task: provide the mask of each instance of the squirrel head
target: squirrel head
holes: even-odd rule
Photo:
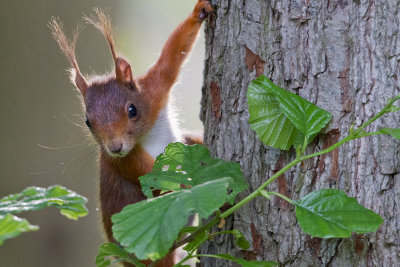
[[[127,156],[139,139],[149,130],[148,128],[151,124],[149,116],[145,116],[149,113],[149,100],[141,94],[140,88],[133,77],[130,64],[124,59],[116,54],[113,37],[111,22],[110,18],[103,12],[99,9],[95,8],[95,15],[91,17],[84,17],[85,21],[93,25],[104,35],[110,46],[115,65],[115,72],[105,77],[94,77],[88,82],[79,70],[75,55],[75,47],[79,30],[77,28],[72,40],[67,39],[62,28],[62,23],[53,18],[49,24],[52,31],[53,36],[71,64],[71,80],[81,92],[86,112],[86,124],[90,130],[94,138],[111,157],[122,157]]]
[[[111,76],[106,78],[94,78],[86,90],[83,100],[86,112],[86,124],[95,139],[111,157],[122,157],[127,155],[135,145],[138,139],[148,131],[149,119],[147,115],[149,106],[137,87],[128,82],[122,83],[115,77]]]

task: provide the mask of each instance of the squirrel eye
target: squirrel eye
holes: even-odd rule
[[[137,115],[137,111],[136,107],[132,104],[131,104],[128,109],[128,114],[129,118],[133,118],[134,117]]]
[[[89,120],[86,116],[85,124],[86,124],[88,128],[91,128],[91,125]]]

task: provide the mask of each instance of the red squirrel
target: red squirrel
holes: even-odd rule
[[[75,49],[78,33],[70,41],[64,34],[61,23],[53,18],[50,24],[53,36],[58,43],[71,65],[71,79],[82,95],[86,114],[86,123],[97,143],[101,146],[100,153],[100,199],[103,224],[108,240],[113,241],[111,215],[120,212],[124,206],[146,199],[140,188],[139,177],[151,171],[156,157],[163,152],[165,148],[170,142],[183,141],[187,143],[201,143],[201,139],[181,136],[175,131],[173,123],[168,114],[169,91],[177,79],[180,69],[192,47],[200,30],[202,23],[213,10],[209,0],[198,0],[192,13],[172,32],[164,46],[157,62],[142,76],[134,78],[132,72],[131,66],[126,59],[118,56],[114,43],[112,26],[109,17],[99,10],[95,9],[96,16],[84,18],[86,21],[96,27],[105,37],[110,47],[115,64],[115,71],[106,77],[93,77],[88,81],[80,71],[75,54]],[[171,266],[176,262],[174,251],[163,259],[158,266]]]

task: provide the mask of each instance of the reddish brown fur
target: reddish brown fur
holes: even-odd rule
[[[100,198],[103,224],[108,239],[113,242],[111,216],[120,211],[125,206],[145,199],[140,187],[138,178],[151,170],[155,160],[138,142],[152,127],[157,120],[160,110],[167,104],[170,89],[176,80],[182,65],[193,45],[202,23],[207,15],[213,10],[209,1],[205,0],[199,0],[192,14],[179,25],[170,36],[166,43],[158,60],[143,77],[139,77],[136,81],[133,77],[131,67],[126,60],[118,56],[114,45],[111,21],[101,10],[95,9],[96,16],[84,17],[88,23],[92,24],[102,32],[109,44],[115,63],[115,73],[104,79],[95,78],[88,83],[80,72],[75,56],[76,33],[72,41],[68,41],[63,32],[61,23],[53,19],[49,25],[52,29],[54,37],[74,69],[78,78],[75,79],[75,83],[83,95],[87,116],[93,136],[101,146],[100,161]],[[127,154],[122,157],[111,156],[105,148],[114,141],[123,140],[124,144],[130,147]],[[171,252],[156,265],[168,267],[174,264],[174,252]],[[129,117],[128,108],[132,103],[137,109],[137,115],[133,118]],[[201,143],[201,138],[186,138],[186,142]],[[150,261],[144,261],[147,265]]]
[[[203,138],[200,136],[185,134],[183,137],[183,144],[184,142],[187,146],[188,145],[203,144]]]
[[[204,8],[207,12],[212,12],[213,10],[209,1],[199,0],[192,14],[179,25],[176,28],[170,36],[163,48],[161,55],[158,60],[149,70],[146,74],[138,79],[140,87],[149,91],[146,95],[152,102],[150,114],[152,118],[158,116],[158,112],[165,106],[168,100],[169,91],[176,80],[180,69],[192,47],[199,31],[203,20],[199,17]]]

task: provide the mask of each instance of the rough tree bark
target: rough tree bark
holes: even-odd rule
[[[308,152],[316,151],[329,146],[347,134],[352,123],[358,126],[380,110],[389,98],[399,94],[400,58],[400,4],[398,0],[213,0],[217,13],[206,28],[206,60],[201,117],[205,125],[205,142],[213,155],[226,160],[240,162],[251,191],[295,157],[294,151],[283,152],[264,146],[249,127],[246,94],[249,82],[257,76],[263,74],[270,78],[277,84],[328,110],[334,115],[334,119],[323,133],[310,145]],[[217,237],[202,248],[200,253],[228,253],[249,259],[274,260],[285,266],[398,266],[400,259],[400,163],[399,143],[388,136],[378,136],[354,141],[329,154],[305,162],[282,176],[268,188],[297,199],[316,189],[325,188],[335,188],[344,190],[364,205],[378,213],[384,218],[385,222],[375,234],[354,235],[350,238],[325,240],[310,237],[302,232],[297,224],[293,207],[275,197],[270,201],[260,197],[250,203],[226,221],[225,228],[237,228],[243,232],[252,245],[250,251],[241,251],[235,247],[233,237],[225,235]],[[366,129],[372,131],[382,126],[399,127],[400,115],[388,115]],[[213,259],[202,259],[202,266],[233,266],[233,264]]]

